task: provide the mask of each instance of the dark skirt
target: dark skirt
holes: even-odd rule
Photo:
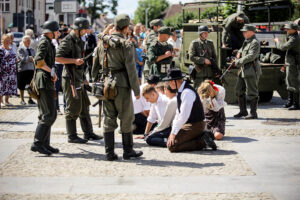
[[[25,86],[30,83],[33,78],[34,74],[34,70],[25,70],[27,71],[22,71],[17,73],[17,85],[18,89],[23,90],[25,90]]]
[[[211,131],[212,133],[219,132],[225,135],[225,123],[226,119],[225,115],[224,108],[222,108],[217,112],[213,112],[215,111],[209,110],[206,114],[205,112],[206,123],[207,125],[207,129]]]

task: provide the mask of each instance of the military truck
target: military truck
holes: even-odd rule
[[[271,22],[270,10],[275,9],[283,9],[281,8],[289,9],[289,13],[291,16],[291,10],[290,5],[285,5],[286,1],[282,0],[266,1],[225,1],[202,1],[189,3],[185,3],[182,10],[184,19],[185,13],[189,10],[197,11],[199,17],[196,21],[194,20],[187,23],[183,23],[183,40],[181,56],[181,70],[188,73],[188,69],[193,63],[189,60],[189,56],[188,52],[190,43],[199,37],[198,32],[198,26],[203,25],[208,26],[211,31],[208,38],[214,42],[215,47],[218,58],[218,67],[224,72],[230,64],[230,58],[233,50],[230,48],[222,48],[221,40],[222,36],[222,18],[219,16],[218,7],[225,3],[238,4],[242,5],[245,13],[260,10],[267,9],[268,15],[266,22],[261,22],[257,23],[252,21],[249,21],[256,26],[258,31],[255,35],[261,43],[261,56],[264,57],[269,52],[279,55],[280,59],[277,60],[276,64],[268,62],[266,63],[261,63],[262,67],[262,76],[260,77],[259,88],[260,102],[267,102],[271,100],[274,92],[276,90],[283,99],[287,99],[287,92],[284,79],[285,79],[285,72],[281,72],[284,65],[284,58],[285,52],[280,51],[275,48],[274,37],[278,37],[279,39],[284,40],[286,36],[286,34],[282,28],[287,22]],[[226,90],[226,96],[225,100],[229,103],[236,103],[237,99],[234,88],[236,83],[238,69],[234,68],[225,76],[225,82],[222,83]],[[200,20],[200,13],[203,8],[211,7],[216,5],[217,16],[213,19]],[[283,4],[279,6],[272,6],[273,2],[283,2]]]

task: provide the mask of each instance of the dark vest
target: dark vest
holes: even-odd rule
[[[198,122],[203,121],[205,117],[204,118],[204,113],[202,104],[199,96],[194,89],[194,88],[187,83],[186,82],[183,91],[188,88],[189,89],[193,91],[195,93],[196,97],[195,101],[194,101],[192,109],[189,117],[187,122],[185,123],[194,123]],[[180,111],[181,101],[181,93],[183,92],[178,92],[177,97],[177,102],[179,113],[182,111]]]

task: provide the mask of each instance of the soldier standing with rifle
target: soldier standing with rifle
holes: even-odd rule
[[[280,42],[277,37],[274,39],[277,48],[284,51],[286,50],[286,56],[285,60],[286,70],[286,82],[288,93],[288,101],[284,106],[284,108],[289,108],[289,110],[299,110],[299,90],[300,84],[299,80],[300,58],[300,36],[299,36],[297,31],[298,29],[298,25],[293,23],[289,23],[284,26],[285,29],[287,29],[287,41],[284,43]]]
[[[259,78],[261,74],[261,69],[259,59],[260,48],[260,44],[255,35],[256,28],[254,25],[246,24],[241,30],[245,38],[245,40],[240,50],[238,51],[237,58],[234,62],[236,67],[239,68],[238,74],[238,78],[235,89],[237,94],[240,111],[238,114],[234,115],[235,118],[245,117],[245,119],[258,119],[257,112],[257,108],[259,97],[258,86]],[[246,104],[246,93],[250,100],[250,115],[248,115]]]
[[[59,24],[55,21],[46,21],[43,26],[43,36],[39,44],[36,55],[34,60],[36,69],[34,79],[36,85],[39,93],[39,97],[37,101],[38,105],[39,113],[39,122],[35,132],[34,141],[31,147],[31,151],[37,151],[42,154],[50,155],[53,153],[59,153],[59,149],[54,148],[50,146],[50,139],[51,127],[55,121],[57,116],[56,108],[55,95],[55,82],[57,81],[57,77],[55,71],[55,48],[51,41],[59,37]]]
[[[167,73],[170,68],[173,68],[172,64],[172,60],[175,55],[173,51],[173,46],[167,42],[171,34],[170,28],[166,27],[162,27],[158,29],[158,33],[157,40],[153,42],[150,46],[148,50],[148,58],[150,63],[152,63],[150,67],[150,74],[158,76],[161,79],[167,76]]]
[[[194,68],[191,74],[191,78],[193,79],[194,83],[194,88],[197,89],[204,80],[208,79],[213,80],[211,79],[215,80],[215,77],[219,74],[219,70],[216,62],[217,60],[216,52],[214,46],[213,41],[207,39],[209,32],[209,30],[207,26],[199,26],[198,29],[199,38],[191,42],[189,49],[190,60],[194,63]]]
[[[62,87],[66,97],[66,126],[68,137],[68,143],[85,143],[89,140],[98,140],[103,138],[95,134],[94,135],[91,118],[89,112],[90,101],[85,88],[84,85],[88,85],[85,75],[83,54],[84,48],[84,43],[80,38],[86,33],[89,28],[89,23],[87,19],[81,17],[77,17],[74,22],[73,29],[61,42],[57,50],[56,61],[64,64],[62,83]],[[77,134],[76,121],[79,116],[81,127],[84,133],[84,139],[80,138]]]
[[[163,26],[164,26],[163,21],[160,19],[155,19],[150,22],[150,28],[152,29],[148,35],[145,40],[145,50],[147,55],[148,53],[148,51],[151,44],[157,40],[158,33],[158,29]],[[145,80],[149,77],[149,72],[151,64],[152,63],[148,60],[146,60],[144,66],[143,72]]]
[[[126,14],[121,14],[116,17],[114,22],[116,29],[108,38],[111,40],[116,41],[119,45],[112,47],[108,41],[104,41],[105,33],[101,34],[98,37],[103,40],[98,47],[98,58],[99,64],[94,63],[93,72],[97,71],[94,67],[100,66],[98,77],[104,75],[106,80],[112,79],[115,83],[114,91],[118,91],[112,96],[106,96],[105,92],[107,91],[104,86],[104,92],[105,100],[103,101],[104,121],[104,138],[106,155],[106,159],[109,161],[117,160],[118,156],[114,152],[114,145],[115,141],[114,132],[118,126],[117,121],[117,116],[120,120],[120,130],[122,134],[122,141],[124,153],[123,154],[123,159],[129,159],[133,157],[139,157],[144,153],[140,151],[134,151],[133,147],[132,124],[134,120],[134,116],[133,105],[131,95],[131,89],[138,100],[140,98],[140,94],[138,78],[135,66],[135,50],[132,42],[125,39],[125,37],[129,28],[130,20],[129,16]],[[106,72],[108,70],[109,76],[108,78]]]

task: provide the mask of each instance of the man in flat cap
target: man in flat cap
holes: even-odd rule
[[[286,82],[288,93],[288,101],[284,106],[284,108],[289,108],[289,110],[298,110],[299,108],[299,91],[300,83],[299,79],[300,59],[300,36],[299,36],[297,31],[298,29],[298,25],[294,23],[289,23],[284,26],[284,27],[287,31],[287,41],[284,43],[279,41],[278,37],[274,39],[277,48],[283,51],[286,51],[285,66],[286,64]]]
[[[241,48],[238,52],[237,57],[235,61],[235,66],[239,69],[238,73],[238,77],[235,90],[236,90],[236,95],[238,96],[238,100],[240,111],[238,114],[234,115],[235,118],[245,117],[245,119],[258,119],[257,112],[257,108],[259,97],[258,86],[259,78],[261,74],[261,69],[259,59],[260,48],[260,44],[255,35],[256,28],[254,25],[246,24],[241,30],[243,33],[245,40]],[[246,104],[246,93],[250,100],[250,114],[248,115]]]
[[[148,58],[150,63],[151,61],[150,72],[151,76],[153,74],[158,76],[162,79],[163,78],[167,75],[168,70],[172,67],[172,60],[175,55],[173,51],[173,46],[167,42],[171,34],[170,28],[166,27],[162,27],[158,29],[158,33],[157,40],[150,45],[148,52]]]
[[[239,13],[235,13],[227,17],[223,22],[222,44],[222,48],[231,47],[233,51],[235,49],[240,49],[243,43],[244,39],[243,35],[240,29],[245,25],[243,24],[247,24],[249,23],[249,19],[248,18],[245,14],[244,12],[237,12]]]
[[[199,38],[191,42],[189,49],[190,60],[194,63],[194,72],[191,77],[192,78],[194,82],[194,87],[196,91],[197,89],[204,80],[208,79],[212,80],[215,76],[214,71],[218,70],[219,69],[214,70],[213,67],[218,67],[213,65],[212,66],[212,61],[217,61],[217,58],[213,42],[212,40],[207,40],[208,34],[209,34],[209,30],[207,26],[199,26],[198,29]]]
[[[107,81],[112,80],[109,85],[115,85],[116,92],[112,93],[115,95],[107,97],[103,102],[104,120],[104,138],[106,154],[106,159],[110,161],[117,160],[118,158],[114,151],[115,138],[114,137],[114,130],[118,127],[117,116],[120,120],[120,130],[122,134],[123,154],[123,159],[129,159],[133,157],[140,157],[144,152],[133,150],[133,145],[132,126],[134,119],[134,112],[131,94],[131,90],[133,90],[134,95],[138,100],[140,97],[139,83],[135,65],[135,49],[132,43],[124,38],[129,30],[130,19],[127,14],[121,14],[116,17],[114,23],[116,30],[111,34],[112,40],[119,41],[119,46],[113,46],[109,42],[105,43],[103,37],[98,48],[99,58],[97,66],[101,66],[99,70],[99,76],[104,76]],[[109,69],[110,79],[105,72]]]
[[[147,36],[145,40],[145,45],[146,55],[151,44],[157,40],[158,33],[158,29],[163,26],[164,26],[163,21],[160,19],[155,19],[150,22],[150,27],[151,31],[150,32]],[[149,75],[150,65],[151,65],[149,61],[150,60],[146,60],[144,67],[143,72],[145,79],[147,79]]]

